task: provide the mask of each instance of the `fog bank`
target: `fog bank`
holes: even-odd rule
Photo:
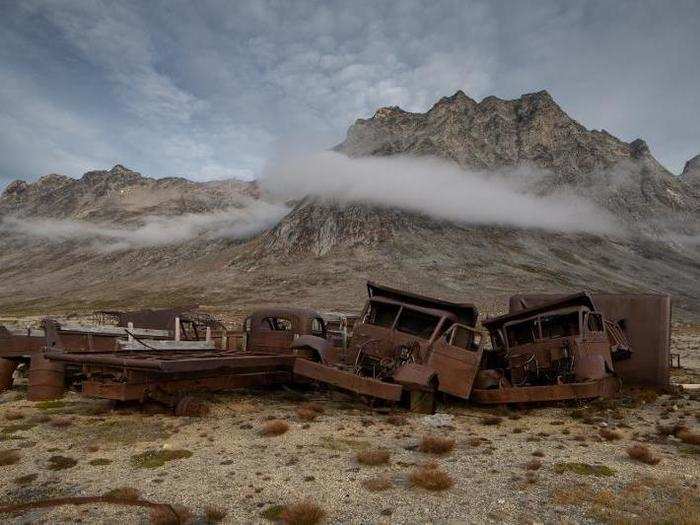
[[[465,171],[452,164],[436,159],[408,157],[376,158],[351,158],[335,152],[324,152],[309,156],[279,161],[267,167],[260,182],[273,197],[280,199],[298,199],[310,194],[344,202],[362,202],[391,207],[395,207],[465,224],[489,224],[567,232],[614,233],[618,228],[614,218],[591,202],[570,193],[559,193],[544,197],[524,193],[522,181],[503,176]]]

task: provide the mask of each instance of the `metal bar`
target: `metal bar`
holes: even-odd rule
[[[402,393],[402,389],[401,385],[384,382],[364,377],[304,359],[297,359],[294,365],[293,374],[320,381],[361,394],[393,401],[400,401]]]

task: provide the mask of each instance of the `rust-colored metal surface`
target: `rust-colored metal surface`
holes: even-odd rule
[[[310,361],[305,359],[298,359],[295,363],[293,371],[296,375],[330,384],[340,388],[360,394],[387,400],[392,401],[397,401],[401,400],[402,388],[399,384],[393,384],[382,381],[360,376],[354,373],[342,370]]]
[[[13,374],[18,365],[19,362],[3,358],[0,358],[0,393],[11,388],[13,384]]]
[[[273,354],[292,354],[291,345],[294,340],[303,336],[307,339],[314,337],[321,341],[325,340],[328,336],[324,320],[319,312],[310,309],[294,308],[267,308],[254,311],[245,321],[246,344],[245,349],[250,352],[261,352]]]
[[[577,399],[590,399],[598,397],[611,397],[620,390],[620,379],[613,377],[607,377],[600,380],[581,383],[573,383],[553,385],[516,387],[493,389],[485,389],[473,388],[472,393],[472,400],[478,403],[489,404],[523,403],[557,401]]]
[[[221,391],[291,383],[291,373],[283,371],[268,371],[255,373],[222,373],[214,375],[195,377],[184,379],[150,375],[146,375],[134,380],[139,382],[122,382],[107,378],[94,378],[85,380],[82,384],[82,395],[87,397],[126,401],[143,401],[156,391],[161,391],[171,395],[175,395],[185,392],[210,391]]]
[[[572,295],[563,296],[484,321],[483,324],[489,331],[494,349],[487,354],[483,368],[479,375],[479,384],[491,388],[479,389],[479,393],[474,395],[474,400],[486,402],[522,402],[593,397],[588,395],[591,390],[604,387],[614,375],[610,336],[606,333],[609,324],[598,310],[591,296],[585,292]]]
[[[633,351],[628,360],[615,362],[615,370],[627,383],[663,387],[669,386],[668,358],[670,350],[671,318],[672,304],[670,296],[661,294],[629,294],[595,293],[590,295],[597,308],[607,319],[624,328],[624,335]],[[562,294],[520,294],[510,298],[510,312],[516,312],[562,297]]]
[[[482,358],[482,335],[474,327],[478,317],[478,310],[471,303],[454,303],[383,286],[368,282],[368,300],[359,319],[354,325],[352,339],[347,350],[339,353],[337,349],[325,353],[326,359],[321,363],[296,362],[295,371],[298,375],[324,382],[365,395],[394,400],[398,399],[403,388],[432,392],[436,390],[466,399],[468,398]]]
[[[31,358],[28,381],[27,399],[31,401],[52,400],[60,398],[64,395],[66,387],[66,377],[65,364],[48,360],[40,353],[35,353]]]

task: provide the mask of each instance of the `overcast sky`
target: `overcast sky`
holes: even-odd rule
[[[76,177],[91,169],[107,169],[118,162],[149,176],[185,176],[196,179],[256,177],[267,160],[286,150],[321,150],[343,140],[347,128],[356,118],[371,116],[378,107],[396,104],[410,111],[425,111],[440,97],[461,89],[477,100],[492,94],[506,99],[546,88],[566,111],[589,128],[603,128],[627,141],[643,136],[658,159],[676,174],[687,159],[700,152],[700,5],[699,1],[503,2],[434,1],[321,2],[243,1],[139,1],[129,2],[0,0],[0,188],[14,178],[33,179],[53,171]]]

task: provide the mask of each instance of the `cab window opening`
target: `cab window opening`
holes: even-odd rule
[[[544,316],[539,318],[543,339],[551,339],[579,335],[579,312],[571,312],[573,313]]]
[[[420,337],[426,339],[430,338],[439,324],[440,318],[435,316],[404,307],[399,316],[396,326],[397,331]]]
[[[365,323],[382,327],[391,328],[398,314],[400,306],[398,305],[376,302],[370,302],[364,321]]]
[[[262,319],[260,323],[260,327],[262,330],[277,331],[292,331],[292,324],[291,320],[285,318],[279,317],[267,317]]]

